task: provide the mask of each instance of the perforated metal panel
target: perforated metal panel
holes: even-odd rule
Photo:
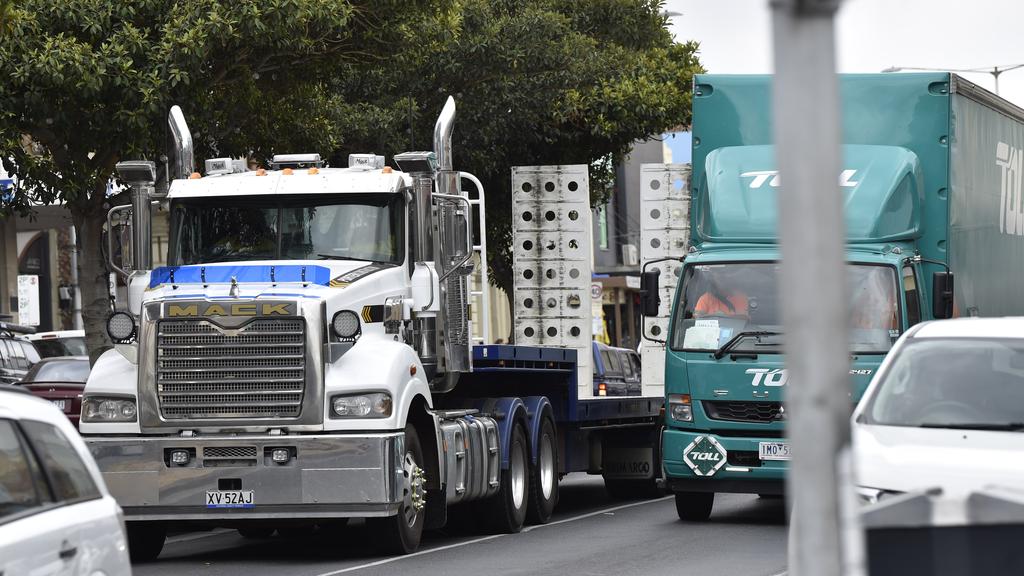
[[[683,257],[687,252],[690,233],[690,164],[642,164],[641,169],[641,267],[650,261],[668,257]],[[666,261],[650,265],[647,270],[657,269],[661,271],[659,285],[660,306],[658,317],[644,319],[645,334],[660,339],[667,339],[672,301],[682,267],[682,263]],[[662,395],[664,391],[664,345],[643,338],[641,349],[643,395]]]
[[[592,266],[588,168],[584,165],[553,166],[514,167],[512,171],[513,247],[515,304],[513,309],[516,344],[573,348],[579,352],[579,397],[593,397],[592,385],[591,284]]]

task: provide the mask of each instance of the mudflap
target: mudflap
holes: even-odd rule
[[[600,453],[600,472],[606,480],[649,480],[662,478],[659,445],[660,439],[659,426],[641,427],[628,433],[620,428],[612,434],[602,434]]]

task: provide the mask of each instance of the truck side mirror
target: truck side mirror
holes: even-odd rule
[[[654,317],[658,315],[660,302],[658,294],[659,290],[659,285],[660,269],[654,269],[642,272],[640,293],[641,299],[641,314],[644,316]]]
[[[937,272],[933,273],[932,294],[933,317],[937,319],[944,319],[953,317],[953,306],[954,278],[952,273],[948,272]]]

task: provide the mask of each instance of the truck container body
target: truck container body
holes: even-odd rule
[[[110,263],[126,277],[127,299],[108,319],[107,330],[116,346],[98,359],[85,386],[81,430],[126,518],[132,555],[142,560],[159,556],[168,526],[183,522],[237,527],[247,537],[325,525],[352,517],[367,518],[377,542],[390,551],[407,553],[417,549],[423,529],[445,526],[450,508],[470,504],[490,531],[517,532],[525,522],[547,523],[558,498],[558,480],[569,471],[602,474],[611,489],[650,491],[660,473],[657,451],[662,397],[598,398],[592,392],[590,321],[573,286],[536,282],[526,287],[538,302],[563,301],[566,313],[532,317],[531,334],[516,345],[492,345],[472,327],[486,324],[471,309],[485,310],[486,270],[472,262],[486,262],[484,191],[477,178],[452,168],[451,134],[456,106],[450,98],[435,126],[434,151],[396,154],[396,169],[374,154],[352,154],[347,168],[328,168],[316,154],[276,155],[268,169],[249,170],[241,160],[207,159],[205,174],[194,171],[190,134],[179,107],[173,107],[169,120],[175,146],[168,169],[174,178],[165,194],[154,195],[154,163],[131,161],[118,164],[120,178],[131,186],[133,205],[111,209],[110,226],[118,213],[131,213],[133,263]],[[585,165],[519,168],[536,191],[530,201],[544,213],[567,194],[588,197],[587,181],[563,176],[586,174]],[[149,209],[154,196],[169,203],[169,266],[149,269]],[[544,235],[566,236],[565,226],[589,225],[589,209],[568,213],[558,208],[545,222]],[[589,259],[547,252],[544,261],[560,272],[571,266],[589,284]]]
[[[905,329],[923,320],[954,315],[994,316],[1024,313],[1013,286],[1024,280],[1024,228],[1021,179],[1024,111],[961,78],[947,73],[840,75],[843,162],[836,190],[844,196],[851,352],[850,389],[835,391],[857,401],[889,348]],[[663,435],[663,464],[681,518],[703,520],[710,514],[715,492],[781,494],[790,453],[785,437],[785,395],[791,386],[783,357],[778,287],[777,189],[785,184],[776,171],[772,133],[770,76],[700,75],[695,77],[690,251],[670,255],[684,260],[673,301],[665,354],[666,430]]]

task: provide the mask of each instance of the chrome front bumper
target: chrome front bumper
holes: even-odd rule
[[[108,488],[123,509],[127,520],[186,520],[371,517],[396,515],[401,496],[399,491],[404,441],[404,433],[369,434],[269,436],[265,435],[177,437],[84,437],[102,472]],[[250,508],[206,508],[206,492],[218,490],[254,490],[254,506]],[[168,459],[171,450],[187,450],[192,457],[186,466],[171,464]],[[286,447],[293,457],[286,464],[277,464],[270,459],[270,450]]]

